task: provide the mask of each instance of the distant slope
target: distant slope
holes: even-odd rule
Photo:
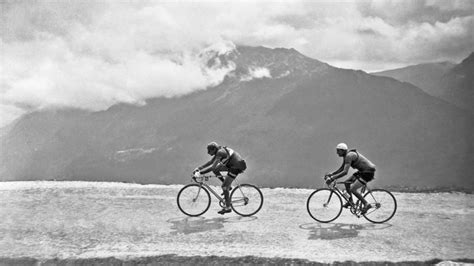
[[[458,106],[471,111],[474,115],[474,53],[471,53],[470,56],[463,60],[460,64],[455,66],[454,68],[441,78],[440,82],[440,86],[442,89],[441,98],[445,99],[457,105]]]
[[[408,82],[420,88],[429,94],[437,97],[441,96],[441,92],[436,90],[439,86],[439,79],[453,69],[456,64],[449,62],[440,62],[438,63],[428,63],[409,66],[402,68],[372,73],[373,75],[391,77],[404,82]]]
[[[244,156],[248,163],[248,169],[242,178],[250,178],[251,182],[265,186],[306,187],[322,185],[320,175],[341,165],[333,147],[343,140],[370,158],[378,167],[376,184],[381,185],[432,187],[441,186],[474,188],[474,181],[468,174],[474,162],[472,154],[474,121],[473,116],[446,102],[431,96],[414,86],[390,78],[378,77],[359,71],[338,69],[303,55],[292,49],[270,49],[262,47],[239,47],[233,53],[218,58],[222,63],[236,63],[236,69],[218,86],[177,98],[153,98],[144,106],[116,105],[105,111],[92,113],[74,110],[61,110],[30,114],[17,122],[1,139],[3,148],[0,152],[3,179],[18,180],[52,179],[121,181],[147,183],[186,183],[193,168],[209,159],[204,147],[211,139],[234,148]],[[252,78],[252,70],[266,68],[272,77]]]
[[[370,73],[379,76],[385,76],[394,78],[398,80],[411,83],[420,88],[429,94],[447,101],[457,106],[470,111],[474,114],[474,82],[474,53],[472,53],[459,64],[453,64],[448,62],[436,63],[429,63],[410,66],[403,68],[374,73]]]

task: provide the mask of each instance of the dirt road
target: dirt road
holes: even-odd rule
[[[221,259],[242,258],[248,256],[253,259],[290,259],[309,262],[362,261],[387,261],[391,262],[416,261],[474,259],[474,232],[472,225],[474,218],[474,195],[458,193],[395,193],[399,204],[397,213],[389,223],[377,225],[355,217],[346,211],[333,223],[323,224],[313,221],[306,211],[305,202],[312,190],[300,189],[262,189],[265,199],[263,208],[256,216],[247,218],[231,213],[224,216],[217,214],[219,207],[214,199],[209,211],[201,217],[189,218],[180,213],[176,204],[176,196],[181,186],[144,185],[112,183],[61,182],[0,182],[0,257],[6,260],[18,258],[70,260],[113,257],[118,259],[131,260],[147,257],[200,256],[216,256]]]

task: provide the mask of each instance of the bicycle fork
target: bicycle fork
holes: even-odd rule
[[[334,190],[333,192],[332,190],[331,192],[326,203],[323,204],[323,207],[326,208],[331,200],[333,194],[335,194]]]
[[[195,199],[194,197],[192,201],[194,202],[192,203],[195,203],[199,197],[200,193],[200,192],[203,188],[202,189],[202,184],[200,184],[198,192],[196,195]]]

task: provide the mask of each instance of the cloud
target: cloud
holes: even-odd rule
[[[369,16],[382,18],[384,20],[393,25],[402,25],[408,23],[425,23],[446,22],[457,17],[473,16],[473,5],[471,0],[455,0],[451,1],[437,0],[414,0],[410,1],[396,0],[373,0],[371,1],[361,1],[357,3],[358,8],[362,15],[365,17]]]
[[[225,53],[235,45],[243,45],[294,48],[306,55],[335,65],[372,70],[427,61],[448,60],[459,61],[471,52],[474,45],[473,28],[473,2],[468,0],[443,1],[439,0],[389,1],[276,1],[221,1],[182,1],[177,2],[165,1],[124,2],[108,1],[71,1],[61,2],[39,1],[5,1],[0,3],[0,44],[2,57],[0,67],[0,127],[22,112],[61,106],[67,106],[96,111],[105,109],[116,103],[144,104],[146,99],[152,97],[175,97],[218,84],[233,67],[216,61],[211,66],[205,62],[210,51]]]
[[[192,91],[219,84],[226,74],[233,69],[229,66],[214,65],[210,67],[206,67],[207,59],[195,54],[169,54],[165,56],[155,55],[145,51],[135,51],[120,57],[113,54],[102,53],[98,55],[89,56],[72,52],[68,44],[62,39],[51,36],[45,40],[23,43],[22,45],[9,43],[3,44],[6,54],[5,63],[9,66],[2,71],[5,85],[2,89],[2,101],[8,103],[19,103],[38,109],[53,107],[73,107],[87,109],[95,111],[105,109],[116,103],[121,102],[136,104],[143,104],[145,99],[158,96],[170,97],[183,95]]]
[[[351,9],[351,4],[344,4],[344,8],[337,5],[333,6],[341,9],[340,13],[333,13],[329,7],[324,14],[307,9],[307,14],[313,16],[315,25],[311,30],[298,31],[298,35],[303,37],[308,41],[296,49],[310,56],[337,66],[350,67],[369,71],[389,68],[396,65],[404,65],[447,60],[459,62],[469,54],[474,46],[474,37],[472,29],[474,25],[473,1],[455,1],[451,4],[439,1],[383,1],[356,1]]]
[[[0,84],[0,126],[5,125],[24,112],[57,107],[72,107],[95,111],[103,110],[117,103],[144,104],[146,99],[154,97],[176,97],[201,89],[219,84],[228,72],[234,70],[232,65],[223,66],[217,62],[212,65],[207,65],[209,58],[201,52],[214,50],[218,55],[236,47],[216,36],[210,41],[205,37],[200,40],[186,40],[193,36],[176,32],[183,27],[171,14],[160,7],[133,7],[113,6],[103,10],[99,17],[86,20],[69,18],[69,12],[63,12],[65,5],[54,3],[50,7],[40,3],[28,11],[13,5],[2,17],[3,22],[15,16],[31,12],[22,22],[16,21],[3,28],[0,41],[2,57]],[[35,24],[39,17],[49,16],[56,7],[57,14],[46,23]]]
[[[11,104],[4,104],[0,103],[0,127],[7,125],[15,120],[25,113],[24,109]]]
[[[240,81],[249,81],[253,79],[270,78],[272,77],[269,69],[261,67],[252,67],[248,69],[248,74],[241,77]]]
[[[136,148],[118,151],[115,152],[113,156],[114,160],[118,161],[123,162],[140,159],[141,158],[149,155],[156,151],[159,148],[152,147],[147,149],[145,148]]]

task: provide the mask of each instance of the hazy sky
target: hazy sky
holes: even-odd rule
[[[45,1],[14,1],[0,1],[0,128],[27,111],[58,107],[74,107],[97,111],[105,109],[118,102],[143,104],[145,99],[158,96],[178,96],[219,83],[230,69],[218,66],[210,68],[204,66],[203,48],[225,51],[235,45],[244,45],[294,48],[306,55],[335,66],[370,71],[389,69],[417,63],[451,60],[457,63],[474,50],[474,1],[467,0],[345,1],[158,1]]]

